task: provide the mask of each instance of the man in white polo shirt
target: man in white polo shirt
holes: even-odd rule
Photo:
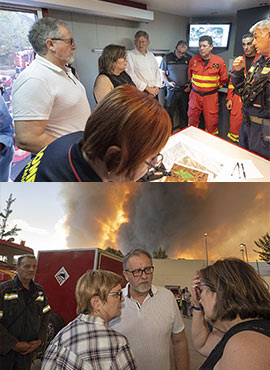
[[[122,305],[122,312],[121,317],[110,322],[111,327],[122,333],[127,337],[134,352],[136,364],[139,370],[171,370],[170,357],[170,350],[172,345],[176,370],[189,370],[189,355],[184,326],[176,301],[172,293],[165,288],[152,285],[153,272],[152,257],[147,251],[140,249],[134,249],[125,256],[123,262],[124,275],[128,282],[126,286],[123,290],[125,300]]]
[[[140,91],[145,91],[154,96],[157,96],[162,83],[161,79],[161,75],[157,61],[153,53],[148,51],[148,47],[150,43],[149,36],[147,32],[140,30],[135,35],[135,40],[134,40],[136,48],[128,53],[127,73],[129,74],[136,86]]]
[[[66,65],[73,62],[76,45],[71,33],[64,23],[58,20],[49,17],[38,20],[32,27],[28,36],[30,42],[37,54],[36,59],[23,71],[15,82],[13,88],[13,112],[15,124],[16,144],[21,149],[34,153],[38,152],[52,141],[59,137],[72,132],[84,130],[85,125],[90,113],[90,108],[86,93],[85,88]]]

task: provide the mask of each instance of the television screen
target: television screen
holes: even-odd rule
[[[225,24],[189,24],[189,39],[188,44],[189,48],[199,48],[199,38],[204,35],[212,36],[214,47],[221,48],[228,48],[231,25],[229,22]]]

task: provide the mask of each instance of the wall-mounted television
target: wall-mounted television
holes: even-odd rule
[[[189,48],[199,48],[199,38],[204,35],[211,36],[213,40],[213,44],[215,48],[224,49],[228,49],[229,44],[231,27],[231,23],[210,24],[200,23],[191,23],[188,27],[188,44]]]

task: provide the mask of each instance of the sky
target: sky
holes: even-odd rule
[[[160,248],[165,249],[169,258],[181,258],[204,259],[206,254],[205,241],[207,245],[209,262],[220,258],[234,256],[241,258],[240,243],[246,243],[249,261],[255,261],[259,257],[253,250],[255,246],[254,241],[270,231],[270,185],[266,183],[207,183],[201,184],[179,183],[171,184],[151,183],[147,184],[137,183],[122,184],[118,183],[26,183],[0,183],[0,204],[2,212],[10,193],[16,198],[12,206],[13,211],[9,220],[9,227],[15,224],[22,229],[15,238],[15,242],[26,241],[26,246],[31,247],[37,256],[38,250],[53,250],[67,248],[102,248],[111,247],[122,250],[123,254],[136,247],[144,248],[152,252]]]

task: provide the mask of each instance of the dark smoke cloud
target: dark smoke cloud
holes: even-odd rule
[[[269,184],[248,183],[244,184],[229,183],[215,184],[164,184],[159,183],[145,184],[109,184],[63,184],[63,196],[67,211],[66,227],[68,231],[68,246],[73,247],[97,247],[103,235],[102,224],[115,219],[119,202],[121,203],[129,222],[121,225],[116,233],[117,246],[125,253],[136,247],[146,248],[151,252],[160,248],[165,249],[170,257],[204,258],[205,254],[203,233],[207,233],[208,250],[210,259],[233,255],[241,257],[239,243],[247,243],[250,257],[258,258],[252,250],[255,246],[254,241],[270,230],[270,213]]]

